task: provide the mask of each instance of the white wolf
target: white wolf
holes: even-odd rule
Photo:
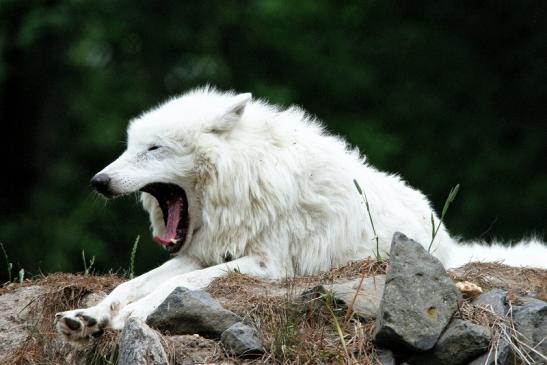
[[[105,196],[114,197],[140,191],[143,206],[149,213],[155,240],[176,256],[158,268],[120,285],[97,306],[56,314],[56,328],[67,340],[76,341],[100,333],[104,327],[121,328],[129,317],[146,318],[175,287],[204,288],[215,278],[235,269],[247,274],[270,278],[314,273],[372,255],[376,243],[368,214],[354,183],[354,178],[366,194],[381,253],[388,251],[393,232],[400,231],[427,246],[431,240],[431,214],[438,221],[427,198],[419,191],[410,187],[397,176],[384,173],[367,164],[364,157],[340,138],[326,133],[318,121],[297,107],[282,109],[252,98],[250,94],[235,94],[206,87],[191,91],[139,116],[129,124],[127,150],[92,179],[92,185]],[[547,248],[535,241],[514,249],[499,246],[483,247],[478,244],[459,246],[441,225],[432,250],[444,265],[452,267],[474,260],[502,260],[511,265],[547,266]]]

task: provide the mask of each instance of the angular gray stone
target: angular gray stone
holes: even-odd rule
[[[348,306],[353,302],[352,311],[359,316],[375,318],[378,312],[385,285],[385,275],[378,275],[372,277],[364,278],[359,288],[359,285],[362,279],[357,279],[345,282],[331,284],[330,288],[336,299],[343,301]]]
[[[510,352],[510,348],[509,344],[506,340],[502,339],[498,345],[497,349],[497,353],[492,352],[492,353],[487,352],[474,360],[468,363],[468,365],[507,365],[514,364],[514,362],[510,362],[509,358]]]
[[[539,352],[545,356],[547,356],[547,302],[537,299],[529,297],[523,297],[519,299],[522,304],[513,306],[512,317],[516,328],[527,340],[528,338],[527,344],[533,347]],[[540,358],[538,354],[532,356],[538,363],[545,362],[545,360]]]
[[[232,325],[221,334],[220,341],[224,346],[234,354],[243,357],[253,357],[262,355],[265,350],[255,330],[251,327],[240,322]]]
[[[527,297],[522,297],[512,308],[512,317],[516,329],[527,338],[523,340],[530,346],[534,347],[538,351],[543,354],[547,354],[547,303],[538,299]],[[489,355],[488,353],[483,355],[469,363],[468,365],[494,365],[497,360],[497,365],[505,365],[514,364],[516,360],[506,339],[501,339],[497,350],[496,359],[493,353]],[[499,289],[494,289],[490,292],[498,292],[493,294],[491,300],[488,304],[498,302],[499,304],[503,291]],[[535,354],[530,353],[539,365],[545,361]],[[503,296],[504,302],[505,305],[505,296]],[[504,307],[504,314],[507,312]],[[541,342],[537,347],[535,346]]]
[[[506,297],[507,291],[497,288],[491,290],[480,295],[472,301],[472,304],[478,306],[483,306],[491,308],[493,312],[504,317],[507,313]]]
[[[438,341],[433,350],[427,352],[413,357],[407,360],[411,364],[463,365],[485,352],[488,348],[491,338],[491,334],[489,329],[466,320],[455,319],[449,325]]]
[[[507,313],[508,307],[506,303],[506,299],[507,291],[497,288],[491,290],[480,295],[472,301],[472,304],[478,306],[482,306],[491,308],[493,312],[501,316],[505,316]],[[467,364],[469,365],[508,365],[510,349],[509,343],[505,339],[501,338],[496,348],[497,353],[491,352],[492,353],[487,352]]]
[[[17,348],[18,348],[29,338],[30,332],[34,327],[34,325],[30,326],[26,323],[34,323],[33,315],[35,311],[35,307],[32,304],[42,295],[48,290],[46,287],[33,285],[32,286],[24,287],[4,292],[0,297],[0,364],[10,364],[8,360]]]
[[[148,325],[161,331],[172,335],[197,334],[210,338],[219,338],[224,331],[234,324],[242,321],[242,318],[230,311],[225,309],[214,299],[207,292],[200,290],[192,290],[182,287],[177,287],[154,312],[147,317],[146,322]]]
[[[124,328],[121,335],[118,365],[168,365],[168,358],[161,344],[159,335],[145,324],[142,320],[134,318],[130,318]]]
[[[378,359],[377,359],[381,365],[396,365],[396,362],[392,351],[391,350],[383,349],[379,349],[377,350],[378,354]]]
[[[374,337],[375,343],[383,347],[395,350],[416,350],[421,351],[430,350],[435,344],[456,310],[461,299],[461,294],[447,274],[440,261],[428,253],[421,245],[400,233],[395,233],[392,242],[390,253],[390,263],[386,277],[386,283],[376,322]]]
[[[338,282],[331,284],[322,284],[302,293],[302,297],[306,300],[314,299],[318,295],[328,293],[332,293],[337,302],[343,305],[348,306],[353,303],[352,308],[353,312],[357,315],[364,318],[375,318],[378,312],[385,284],[385,275],[378,275],[376,276],[364,278],[362,283],[360,278]]]

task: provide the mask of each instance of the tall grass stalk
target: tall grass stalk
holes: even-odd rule
[[[0,242],[0,247],[2,250],[7,266],[8,276],[9,282],[13,281],[12,280],[12,273],[13,265],[10,261],[4,246],[2,242]]]
[[[92,268],[95,261],[95,256],[92,256],[92,257],[89,262],[89,267],[85,256],[85,252],[86,251],[82,250],[82,257],[84,268],[84,275],[87,276],[90,274]]]
[[[131,252],[129,266],[128,275],[129,279],[133,279],[134,278],[135,266],[135,258],[140,238],[140,234],[139,236],[138,234],[134,242]]]
[[[339,337],[346,356],[346,359],[349,360],[349,354],[346,343],[343,330],[331,306],[331,305],[326,304],[332,316],[335,328]]]
[[[433,212],[431,215],[432,234],[432,238],[430,243],[428,247],[428,252],[430,252],[432,246],[435,238],[439,230],[441,225],[444,221],[444,219],[450,205],[454,200],[459,190],[460,186],[458,183],[456,186],[452,188],[444,204],[442,212],[441,217],[437,225],[435,223]]]
[[[377,234],[375,228],[370,209],[367,197],[365,192],[360,186],[356,179],[353,179],[353,181],[357,190],[361,196],[365,204],[365,205],[374,235],[374,239],[376,242],[376,252],[373,251],[374,254],[377,261],[381,261],[381,257],[379,249],[379,239]]]

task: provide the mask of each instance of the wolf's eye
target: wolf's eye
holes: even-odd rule
[[[152,151],[156,150],[160,148],[160,146],[154,145],[150,147],[149,146],[148,151]]]

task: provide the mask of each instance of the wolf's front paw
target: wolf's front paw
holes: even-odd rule
[[[55,317],[54,324],[56,331],[62,334],[66,341],[77,342],[93,337],[97,337],[101,335],[105,328],[109,327],[111,319],[111,311],[101,307],[96,306],[85,309],[81,309],[57,313]]]

